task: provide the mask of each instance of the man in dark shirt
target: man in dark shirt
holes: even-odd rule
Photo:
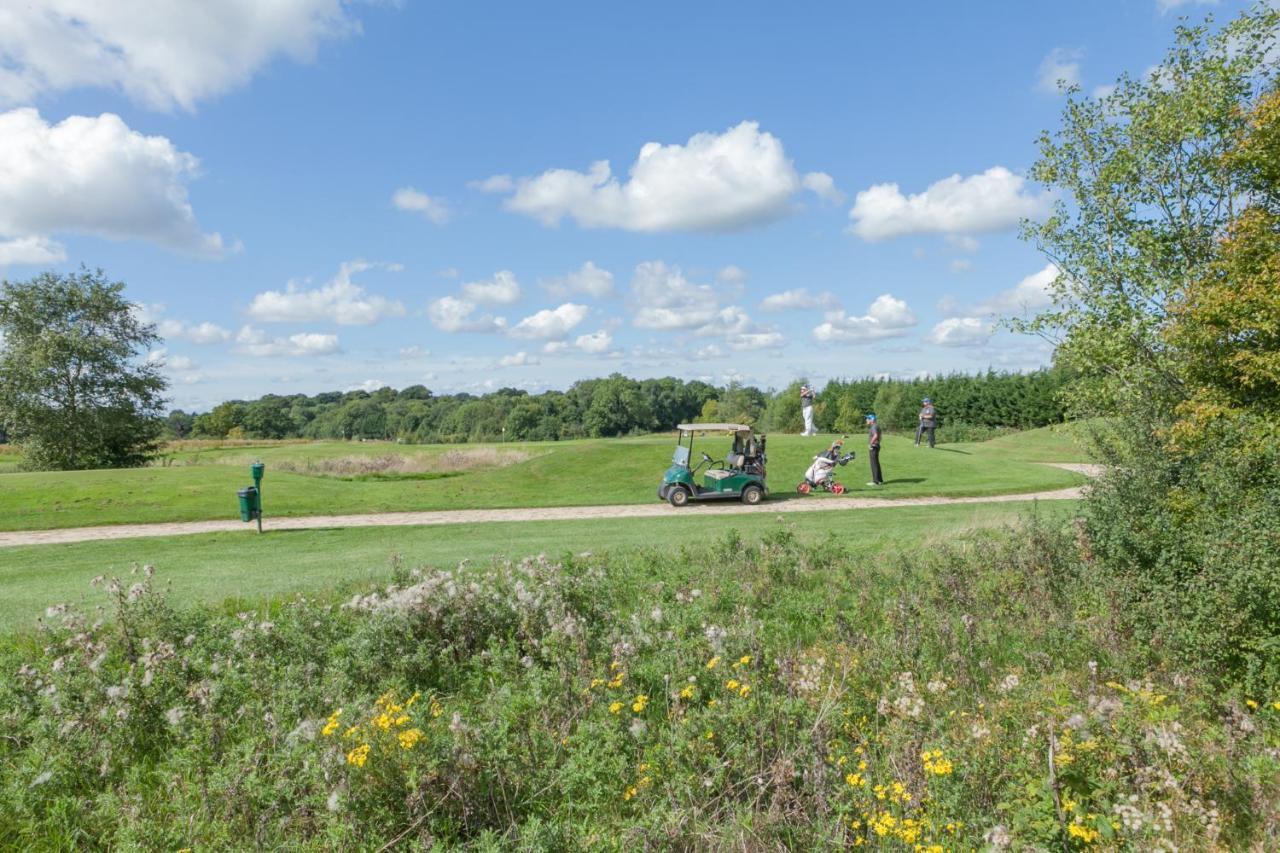
[[[874,413],[869,413],[866,417],[866,422],[868,426],[869,454],[868,452],[872,479],[867,485],[874,487],[881,487],[884,482],[879,460],[879,456],[882,434],[880,426]]]
[[[924,398],[922,407],[919,413],[919,422],[915,439],[915,446],[919,447],[923,435],[927,430],[929,447],[933,448],[935,444],[936,410],[930,398]]]

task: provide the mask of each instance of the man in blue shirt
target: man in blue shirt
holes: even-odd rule
[[[882,436],[881,428],[874,413],[869,413],[866,417],[866,422],[868,426],[869,454],[868,452],[871,471],[872,481],[866,485],[876,487],[882,486],[884,482],[879,461],[879,454]]]

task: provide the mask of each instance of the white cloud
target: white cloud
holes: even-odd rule
[[[872,304],[864,316],[849,316],[843,308],[830,311],[826,314],[825,321],[813,330],[813,338],[819,342],[842,343],[863,343],[906,334],[906,330],[917,323],[917,318],[905,301],[896,298],[889,294],[882,294]]]
[[[531,366],[539,364],[539,360],[534,357],[530,357],[525,351],[521,351],[514,354],[505,356],[498,360],[498,366],[503,367],[514,367]]]
[[[195,369],[198,365],[190,358],[185,356],[170,356],[165,359],[166,366],[173,370],[180,371],[187,371]]]
[[[589,354],[601,354],[609,351],[613,344],[613,337],[605,328],[592,333],[581,335],[575,340],[574,345],[583,352]]]
[[[418,213],[431,222],[438,225],[444,224],[450,217],[450,211],[443,199],[434,198],[411,187],[403,187],[395,191],[392,197],[393,206],[402,211]]]
[[[738,285],[744,283],[747,278],[747,273],[738,266],[730,264],[720,269],[716,275],[717,280],[723,283],[731,285]]]
[[[952,347],[980,346],[986,343],[993,331],[989,320],[978,317],[952,317],[939,322],[925,337],[926,341],[939,346]]]
[[[850,216],[852,232],[869,241],[881,240],[912,234],[957,234],[999,231],[1015,227],[1022,218],[1036,216],[1048,209],[1047,195],[1032,195],[1025,185],[1025,178],[997,165],[982,173],[966,177],[954,175],[931,184],[923,193],[904,196],[896,183],[878,184],[857,194]]]
[[[719,310],[719,300],[715,287],[689,282],[678,267],[668,267],[663,261],[650,261],[637,265],[631,284],[632,322],[636,327],[660,330],[690,329],[702,326],[714,319]]]
[[[760,310],[767,312],[778,312],[798,310],[811,310],[815,309],[832,310],[838,308],[838,301],[834,294],[827,292],[813,294],[806,288],[798,288],[767,296],[761,303]]]
[[[8,240],[0,240],[0,267],[12,265],[48,265],[61,263],[66,260],[65,250],[62,245],[48,238],[40,236],[29,236]]]
[[[515,188],[515,183],[510,175],[504,174],[498,174],[479,181],[473,181],[468,183],[468,187],[487,193],[505,193],[509,192]]]
[[[802,182],[804,187],[813,192],[825,201],[835,204],[843,203],[845,196],[835,185],[833,178],[828,174],[821,172],[811,172],[804,176]]]
[[[1116,84],[1104,84],[1094,87],[1091,93],[1093,98],[1100,100],[1107,98],[1114,93],[1117,87]]]
[[[676,231],[729,231],[783,217],[791,210],[791,199],[806,183],[787,157],[780,141],[753,122],[744,122],[720,134],[706,132],[693,135],[685,145],[650,142],[643,146],[624,183],[614,176],[608,161],[598,161],[586,172],[553,168],[536,177],[521,179],[505,203],[507,209],[533,217],[551,227],[568,216],[586,228],[613,228],[645,232]],[[820,177],[808,182],[824,185]]]
[[[193,343],[202,345],[224,343],[231,339],[231,333],[226,329],[208,321],[192,325],[176,319],[165,318],[166,306],[162,304],[153,304],[133,303],[132,310],[139,322],[155,325],[158,333],[162,339],[183,339]]]
[[[1059,275],[1059,269],[1055,264],[1049,263],[1042,269],[1022,279],[1012,288],[1004,291],[974,307],[972,313],[976,315],[999,315],[1024,314],[1045,308],[1052,304],[1052,294],[1050,288]]]
[[[549,354],[558,354],[568,349],[570,345],[567,341],[548,341],[542,348],[544,353]]]
[[[492,279],[488,280],[469,282],[462,285],[462,293],[464,298],[470,301],[481,304],[509,304],[518,300],[521,292],[516,276],[511,271],[502,270],[495,273]]]
[[[384,387],[388,387],[386,382],[379,379],[367,379],[356,385],[348,386],[345,391],[363,391],[367,393],[372,393],[379,390]]]
[[[337,336],[332,334],[308,333],[297,333],[287,337],[269,338],[263,330],[246,325],[242,327],[236,338],[238,352],[259,357],[284,357],[289,356],[306,357],[327,355],[340,352]]]
[[[246,83],[261,68],[281,55],[300,61],[312,59],[321,40],[358,31],[359,25],[347,15],[348,0],[221,0],[194,4],[183,2],[97,2],[91,0],[40,0],[36,2],[9,2],[0,7],[0,103],[28,103],[47,93],[83,87],[116,89],[149,108],[194,110],[196,103]]]
[[[1066,87],[1081,85],[1081,62],[1085,52],[1080,49],[1056,47],[1044,57],[1037,71],[1037,87],[1040,91],[1050,94],[1059,94]]]
[[[397,270],[397,266],[357,260],[342,263],[337,274],[331,281],[316,289],[302,291],[293,281],[288,284],[285,291],[269,291],[257,294],[250,303],[247,312],[250,317],[261,322],[301,322],[328,321],[343,325],[372,325],[387,317],[402,316],[406,310],[400,302],[370,294],[351,280],[353,274],[379,267]]]
[[[511,337],[531,339],[541,339],[562,338],[587,317],[589,310],[587,306],[574,303],[565,303],[554,309],[544,309],[523,319],[509,330]]]
[[[1161,14],[1165,14],[1173,10],[1184,6],[1197,5],[1217,5],[1221,0],[1157,0],[1156,5]]]
[[[614,276],[611,272],[598,267],[591,261],[587,261],[577,270],[562,277],[548,280],[542,284],[551,294],[562,298],[579,295],[601,298],[609,297],[615,294]]]
[[[784,337],[773,327],[763,327],[754,323],[744,309],[738,306],[729,306],[719,311],[713,321],[696,330],[695,334],[701,337],[721,337],[731,350],[739,351],[781,348],[785,343]]]
[[[117,115],[105,113],[97,117],[72,116],[53,126],[45,122],[35,109],[25,108],[0,113],[0,238],[38,238],[34,244],[52,248],[47,235],[63,232],[86,233],[118,240],[141,239],[193,255],[218,257],[228,250],[219,234],[202,233],[188,200],[186,182],[198,172],[198,159],[176,149],[165,136],[144,136],[130,129]],[[0,10],[0,33],[4,14]]]
[[[417,359],[429,357],[431,352],[417,345],[401,348],[397,354],[404,359]]]
[[[966,235],[948,234],[945,238],[947,244],[961,251],[972,253],[977,251],[980,247],[979,241],[972,237]]]
[[[477,305],[473,302],[452,296],[445,296],[430,303],[427,310],[428,318],[439,330],[451,333],[462,332],[493,333],[502,331],[506,326],[506,320],[500,317],[496,318],[488,314],[475,316]]]
[[[181,337],[193,343],[203,345],[223,343],[231,339],[230,331],[213,323],[207,321],[194,325],[184,325],[175,337]]]

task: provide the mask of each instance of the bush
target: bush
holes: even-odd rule
[[[469,847],[480,849],[904,846],[1080,849],[1091,844],[1136,849],[1268,847],[1280,821],[1280,697],[1221,697],[1194,673],[1177,673],[1126,640],[1094,589],[1071,532],[1035,526],[881,561],[867,561],[834,539],[805,548],[783,527],[757,541],[738,537],[673,554],[649,550],[396,573],[390,585],[332,600],[300,598],[259,612],[174,611],[147,576],[105,582],[111,611],[89,615],[52,607],[38,636],[11,638],[0,651],[0,763],[0,828],[15,847]]]

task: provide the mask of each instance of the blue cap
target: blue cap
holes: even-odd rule
[[[922,402],[925,404],[929,404],[932,402],[930,398],[926,397],[927,398],[924,398]]]
[[[877,416],[873,413],[869,413],[866,415],[866,419],[871,421],[875,421]]]

